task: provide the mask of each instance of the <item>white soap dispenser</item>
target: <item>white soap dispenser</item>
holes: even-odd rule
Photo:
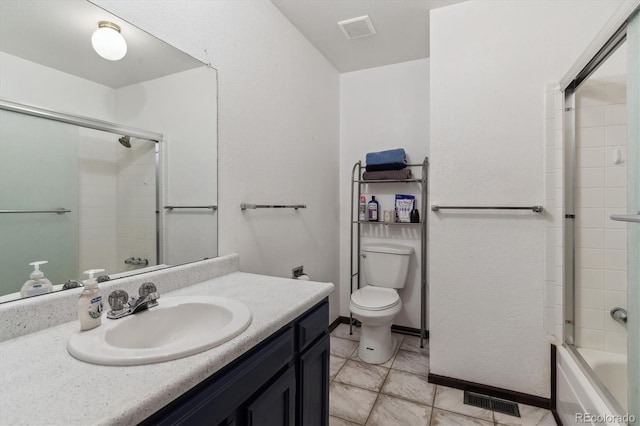
[[[83,272],[89,275],[89,278],[85,281],[85,285],[78,302],[78,318],[80,322],[81,331],[91,330],[101,325],[101,317],[103,309],[102,293],[94,276],[94,273],[104,272],[104,269],[92,269]]]
[[[34,266],[34,271],[31,273],[30,278],[22,287],[20,293],[21,297],[29,297],[52,292],[53,286],[49,280],[45,278],[43,272],[39,270],[39,265],[48,263],[48,261],[37,261],[29,264],[29,265]]]

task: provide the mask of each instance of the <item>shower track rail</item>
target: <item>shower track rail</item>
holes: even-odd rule
[[[55,213],[60,214],[69,213],[72,211],[71,210],[63,208],[56,208],[58,209],[48,210],[0,210],[1,215],[2,214],[24,213]]]
[[[540,213],[544,210],[543,206],[539,205],[529,206],[449,206],[431,205],[431,211],[437,212],[441,210],[447,209],[466,210],[530,210],[536,213]]]
[[[163,141],[163,134],[121,125],[114,123],[83,116],[58,112],[33,106],[10,101],[0,98],[0,109],[8,111],[15,112],[65,123],[107,132],[127,135],[131,137],[148,140],[156,143]]]

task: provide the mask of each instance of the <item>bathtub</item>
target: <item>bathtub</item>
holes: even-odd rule
[[[579,348],[578,351],[591,367],[596,374],[612,395],[625,411],[627,410],[627,379],[627,356],[623,354],[619,354],[584,348]]]
[[[628,420],[615,404],[610,402],[607,396],[595,387],[587,377],[580,366],[578,361],[565,347],[557,346],[557,382],[556,407],[558,414],[564,425],[626,425]],[[618,400],[620,406],[626,407],[627,368],[625,355],[580,348],[579,352],[589,363],[613,396]],[[589,413],[606,421],[581,421],[576,415],[584,417],[583,413]]]

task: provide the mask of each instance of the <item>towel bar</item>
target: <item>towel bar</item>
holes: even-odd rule
[[[50,210],[0,210],[0,213],[55,213],[60,214],[69,213],[72,211],[71,210],[63,208],[56,208],[58,209]]]
[[[213,205],[209,205],[191,206],[178,206],[168,205],[170,206],[165,206],[164,208],[169,210],[178,209],[206,209],[217,210],[217,206]]]
[[[543,206],[539,205],[529,206],[448,206],[432,205],[431,210],[435,212],[446,209],[467,210],[530,210],[534,212],[539,213],[543,212]]]
[[[292,208],[296,210],[300,208],[304,208],[308,207],[304,204],[286,205],[264,205],[245,203],[241,203],[240,207],[243,211],[247,209],[273,208]]]

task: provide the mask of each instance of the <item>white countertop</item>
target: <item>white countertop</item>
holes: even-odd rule
[[[77,360],[68,354],[66,347],[69,336],[79,328],[79,321],[66,323],[0,343],[0,425],[62,425],[113,424],[124,425],[137,424],[262,341],[329,295],[334,289],[333,284],[296,280],[235,272],[161,295],[160,299],[172,296],[210,295],[227,297],[245,303],[252,313],[253,321],[244,333],[224,344],[204,352],[177,360],[141,366],[121,367],[93,365]]]

